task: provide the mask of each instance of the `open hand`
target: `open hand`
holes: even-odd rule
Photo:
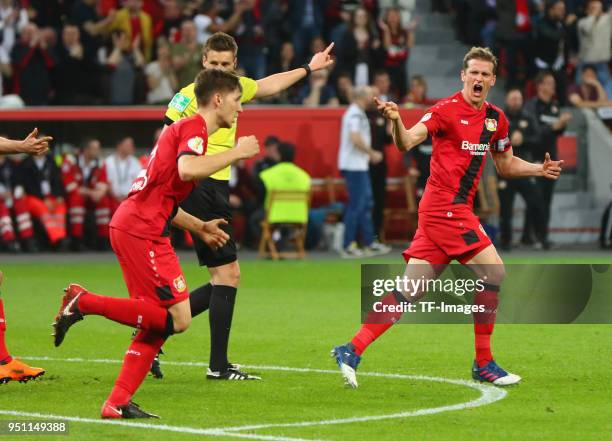
[[[216,250],[224,245],[229,239],[229,235],[224,231],[220,227],[220,225],[224,225],[228,223],[225,219],[216,219],[206,222],[204,222],[201,228],[197,233],[200,238],[211,248]]]

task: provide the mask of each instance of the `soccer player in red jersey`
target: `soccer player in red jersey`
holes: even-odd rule
[[[136,179],[128,196],[116,211],[110,225],[111,244],[121,266],[130,298],[116,298],[97,295],[76,284],[70,284],[66,289],[59,312],[55,320],[55,346],[60,345],[70,327],[87,315],[99,315],[139,330],[125,356],[121,371],[112,391],[102,408],[101,417],[106,418],[148,418],[157,416],[142,410],[130,400],[144,379],[158,350],[169,335],[185,331],[191,323],[189,291],[177,257],[168,238],[170,224],[193,232],[212,248],[223,247],[229,236],[218,227],[226,221],[219,219],[204,222],[184,212],[179,205],[195,187],[198,181],[238,160],[250,158],[259,152],[258,142],[254,136],[240,138],[235,149],[214,156],[206,155],[208,136],[218,129],[231,127],[242,109],[240,100],[242,91],[238,78],[234,75],[220,70],[204,70],[195,79],[195,93],[198,104],[197,113],[174,124],[164,131],[151,154],[147,167]]]
[[[25,382],[38,377],[45,373],[44,369],[29,366],[18,359],[11,357],[5,342],[6,324],[3,300],[0,297],[0,385],[13,381]],[[49,150],[49,142],[53,139],[47,135],[38,139],[38,129],[35,128],[24,140],[14,140],[0,137],[0,155],[10,154],[25,153],[31,155],[42,155]],[[2,284],[3,278],[3,274],[0,270],[0,285]]]
[[[402,151],[407,151],[423,142],[430,135],[433,141],[433,152],[430,165],[431,171],[419,208],[418,228],[410,246],[403,254],[407,263],[405,273],[406,278],[431,280],[438,277],[450,261],[456,260],[470,268],[484,282],[484,290],[475,292],[474,303],[485,311],[474,313],[475,351],[476,355],[472,370],[473,379],[502,386],[518,383],[521,378],[502,369],[492,357],[490,341],[495,321],[500,286],[505,276],[504,264],[473,211],[473,202],[487,154],[491,153],[499,174],[505,178],[536,176],[554,179],[559,178],[563,161],[553,161],[547,153],[542,164],[527,162],[513,155],[508,135],[508,122],[502,110],[485,101],[490,88],[495,84],[497,60],[488,48],[474,47],[465,55],[461,72],[462,90],[439,102],[427,111],[420,121],[409,130],[404,127],[396,104],[375,99],[380,112],[392,122],[394,143]],[[334,348],[332,352],[347,383],[357,388],[356,369],[366,348],[401,318],[401,313],[389,312],[392,308],[381,308],[382,313],[370,312],[365,323],[349,343]],[[424,292],[395,292],[387,293],[382,299],[382,305],[397,305],[403,302],[416,302]]]

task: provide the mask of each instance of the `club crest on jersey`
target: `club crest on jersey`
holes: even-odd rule
[[[203,146],[204,140],[200,137],[196,136],[188,140],[187,144],[189,148],[195,152],[196,153],[200,155],[203,153]]]
[[[186,283],[183,275],[178,276],[173,282],[175,288],[178,292],[182,292],[185,291],[186,287]]]
[[[495,132],[497,129],[497,121],[494,119],[490,118],[486,118],[484,122],[485,122],[485,126],[488,131]]]

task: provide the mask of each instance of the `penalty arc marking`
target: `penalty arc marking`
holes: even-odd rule
[[[309,421],[285,423],[273,423],[214,428],[199,428],[130,422],[123,420],[107,420],[9,410],[0,410],[0,415],[20,416],[35,418],[58,419],[82,423],[114,425],[118,426],[216,437],[230,437],[274,441],[314,441],[300,438],[264,435],[241,432],[279,428],[293,428],[344,424],[376,421],[414,417],[467,409],[483,406],[499,401],[507,396],[506,391],[491,385],[462,380],[428,376],[370,372],[359,372],[360,377],[372,377],[422,381],[445,383],[469,388],[480,392],[480,397],[466,402],[442,406],[388,414],[335,419]],[[243,367],[260,370],[339,375],[337,370],[302,368],[279,366],[246,365]],[[24,359],[40,361],[58,361],[63,362],[86,363],[120,364],[122,360],[104,359],[63,358],[43,357],[24,357]],[[206,367],[207,363],[193,362],[179,362],[165,361],[164,365]]]

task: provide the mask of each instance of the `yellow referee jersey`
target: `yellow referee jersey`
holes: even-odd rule
[[[197,104],[194,92],[194,82],[180,90],[173,98],[169,104],[165,117],[173,122],[183,118],[189,117],[195,114],[197,110]],[[207,154],[213,155],[234,147],[236,139],[237,120],[230,129],[223,128],[219,129],[213,134],[209,136],[208,143]],[[242,93],[241,102],[244,103],[251,101],[254,97],[257,91],[257,84],[255,80],[245,77],[238,77],[242,88]],[[214,173],[211,178],[218,180],[229,180],[230,176],[231,166]]]

